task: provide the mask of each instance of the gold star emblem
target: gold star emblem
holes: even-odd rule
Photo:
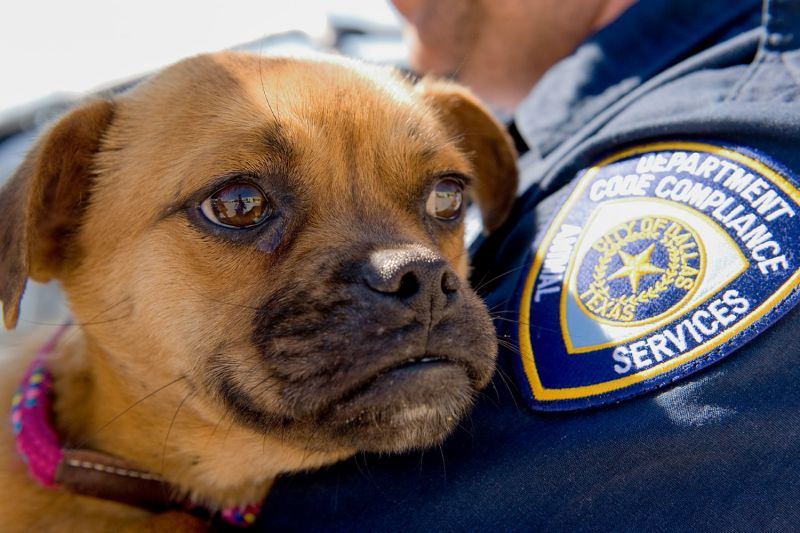
[[[638,294],[638,288],[641,277],[645,275],[665,273],[665,270],[655,266],[650,263],[651,256],[655,247],[655,242],[648,247],[648,248],[637,255],[633,256],[621,250],[617,253],[623,262],[623,266],[607,278],[609,280],[620,279],[618,278],[628,277],[632,290],[633,295]]]

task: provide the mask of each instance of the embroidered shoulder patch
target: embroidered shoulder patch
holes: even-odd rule
[[[584,172],[531,256],[519,299],[520,374],[527,384],[531,407],[542,410],[571,410],[611,403],[669,384],[726,356],[769,326],[795,304],[800,273],[800,192],[778,167],[746,149],[697,143],[667,142],[636,147],[612,156]]]

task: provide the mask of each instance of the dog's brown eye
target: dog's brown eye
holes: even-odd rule
[[[441,180],[437,183],[427,199],[426,206],[427,213],[432,216],[442,220],[454,220],[460,215],[463,202],[463,185],[454,179],[446,178]]]
[[[238,228],[245,228],[258,225],[269,217],[270,213],[269,202],[262,190],[253,184],[245,183],[233,183],[225,186],[214,193],[201,204],[200,208],[207,219],[214,223],[225,227]]]

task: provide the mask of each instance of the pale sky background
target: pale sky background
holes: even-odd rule
[[[142,0],[130,1],[108,0],[6,0],[0,8],[0,112],[59,92],[78,93],[102,87],[114,81],[128,79],[197,53],[217,50],[256,40],[270,33],[299,29],[322,40],[326,36],[327,13],[352,15],[390,26],[398,24],[396,14],[386,0],[230,0],[223,2],[176,0]]]

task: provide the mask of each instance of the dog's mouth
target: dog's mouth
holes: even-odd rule
[[[389,366],[366,378],[349,390],[333,403],[339,405],[355,401],[361,396],[369,393],[374,386],[382,386],[384,381],[389,381],[390,388],[396,382],[400,383],[421,378],[423,373],[443,369],[462,368],[457,363],[443,356],[421,356],[411,358]]]
[[[388,367],[365,379],[350,389],[327,410],[322,417],[326,424],[333,427],[339,441],[369,451],[396,451],[412,447],[425,446],[441,441],[452,429],[469,408],[477,389],[469,375],[469,369],[457,361],[443,356],[426,355],[410,358]]]
[[[379,372],[369,380],[372,383],[388,375],[401,371],[411,373],[423,372],[434,369],[450,366],[462,367],[460,364],[444,356],[426,355],[425,356],[413,357],[393,365]]]
[[[408,360],[397,365],[390,369],[391,370],[413,366],[421,365],[425,365],[442,362],[449,363],[453,363],[446,358],[439,356],[423,356],[425,357],[413,358]]]

